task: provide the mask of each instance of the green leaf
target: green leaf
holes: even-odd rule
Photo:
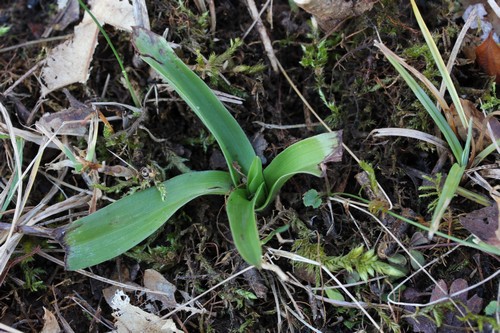
[[[376,265],[377,271],[382,273],[391,277],[398,278],[406,276],[406,273],[404,272],[404,268],[402,267],[399,268],[389,264],[382,262],[377,262]]]
[[[392,256],[387,258],[387,260],[391,263],[396,264],[401,266],[405,266],[407,264],[407,260],[405,256],[401,254],[397,253]]]
[[[319,177],[322,173],[320,166],[321,163],[332,161],[338,161],[341,159],[342,151],[341,141],[342,131],[336,131],[322,134],[311,137],[298,142],[288,147],[282,152],[265,168],[264,173],[265,182],[269,191],[269,195],[264,203],[256,208],[258,212],[268,206],[271,201],[276,195],[286,181],[296,174],[303,173],[310,174]]]
[[[499,302],[497,301],[490,301],[490,303],[485,307],[484,311],[485,315],[492,316],[497,313],[500,309]]]
[[[260,268],[262,260],[262,251],[257,226],[255,214],[255,200],[248,200],[246,196],[248,192],[244,189],[238,188],[231,192],[226,203],[226,208],[233,240],[236,247],[242,258],[249,264]]]
[[[217,194],[222,195],[226,194],[230,191],[232,183],[229,173],[221,171],[205,171],[182,174],[163,183],[167,191],[167,198],[163,202],[160,192],[153,187],[141,192],[137,192],[121,199],[90,215],[59,229],[57,238],[62,244],[66,251],[66,269],[75,270],[95,265],[115,257],[125,252],[149,236],[168,220],[176,211],[188,202],[201,195]]]
[[[420,266],[424,266],[426,261],[422,253],[421,252],[416,250],[410,249],[410,253],[413,258],[410,258],[410,262],[413,269],[418,270],[420,269]],[[416,263],[415,261],[416,259]]]
[[[318,192],[314,189],[309,189],[303,196],[303,202],[306,207],[312,207],[316,209],[320,206],[322,201],[320,196]]]
[[[345,301],[345,299],[340,291],[336,290],[337,289],[326,288],[324,290],[328,298],[332,300],[339,301]]]
[[[162,37],[142,28],[134,27],[133,34],[133,42],[142,59],[160,74],[192,109],[216,139],[224,155],[229,168],[234,185],[239,183],[239,175],[233,163],[237,164],[243,174],[248,175],[250,167],[254,160],[255,153],[250,142],[237,122],[212,91],[202,80],[179,59],[166,40]]]
[[[411,4],[416,18],[420,28],[424,37],[435,62],[438,69],[439,70],[444,81],[447,89],[454,104],[458,115],[461,121],[463,128],[468,128],[468,122],[457,92],[450,75],[438,49],[420,13],[416,4],[415,0],[411,0]],[[459,161],[461,159],[456,159]]]
[[[391,54],[383,53],[389,61],[401,75],[413,92],[422,105],[423,105],[427,112],[432,118],[445,138],[453,154],[457,161],[462,161],[463,149],[457,137],[447,122],[445,118],[437,108],[430,98],[415,80],[402,65],[400,65],[396,59]]]
[[[247,187],[248,193],[252,196],[256,194],[258,190],[264,183],[264,179],[261,159],[256,155],[252,164],[249,170],[247,177]],[[260,197],[256,199],[256,202],[259,203],[264,199],[265,193],[267,190],[264,185],[263,191],[259,192],[261,193]]]
[[[443,188],[434,212],[431,223],[428,237],[432,238],[435,232],[438,230],[439,224],[444,214],[452,199],[456,194],[458,187],[465,170],[465,166],[461,166],[455,162],[451,168],[443,186]]]

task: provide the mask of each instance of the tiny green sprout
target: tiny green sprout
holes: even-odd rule
[[[370,181],[370,188],[376,195],[379,191],[378,185],[376,178],[375,171],[372,165],[368,162],[364,161],[359,161],[359,166],[367,173],[369,181]]]
[[[500,310],[500,305],[498,301],[490,301],[490,303],[485,307],[484,311],[485,315],[491,316],[499,312]]]
[[[309,189],[303,196],[303,202],[306,207],[318,208],[321,204],[322,200],[319,194],[316,190],[312,189]]]
[[[2,25],[4,26],[0,26],[0,37],[2,37],[6,35],[9,31],[10,30],[10,26],[8,26]]]
[[[489,94],[485,97],[485,99],[481,104],[481,109],[488,114],[499,109],[500,107],[500,99],[495,96],[497,96],[496,91],[496,84],[494,81],[491,86],[491,90]]]

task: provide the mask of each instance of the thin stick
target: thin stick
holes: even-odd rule
[[[35,45],[55,41],[68,39],[68,38],[73,36],[73,34],[67,34],[69,35],[51,37],[49,38],[41,39],[37,40],[29,41],[23,43],[0,49],[0,53],[2,53],[18,49],[19,48],[34,46]]]
[[[243,274],[248,271],[254,268],[254,266],[250,266],[246,268],[222,281],[216,285],[187,302],[168,313],[161,318],[161,319],[165,319],[169,317],[178,311],[186,309],[187,306],[195,302],[210,292],[227,283],[238,276]]]
[[[32,75],[35,70],[43,63],[41,62],[39,62],[36,64],[29,70],[24,74],[6,90],[3,94],[3,96],[8,96],[12,93],[13,89],[28,77]]]
[[[265,50],[267,55],[269,59],[274,72],[277,73],[278,71],[278,61],[275,55],[270,39],[260,17],[260,13],[259,13],[255,4],[254,0],[246,0],[246,3],[251,16],[254,21],[258,31]],[[269,4],[270,0],[268,0]]]

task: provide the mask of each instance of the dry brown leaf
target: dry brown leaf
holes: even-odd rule
[[[99,31],[97,26],[89,15],[86,12],[81,23],[75,27],[73,38],[57,46],[50,51],[46,59],[46,63],[42,71],[42,78],[44,82],[42,85],[42,97],[53,91],[73,83],[85,83],[89,75],[90,64],[97,42],[97,36]],[[132,26],[138,25],[134,16],[133,6],[126,0],[94,0],[90,5],[93,14],[101,24],[109,24],[121,30],[130,31]],[[147,15],[146,18],[142,20],[147,22]]]
[[[48,310],[44,307],[44,317],[43,315],[44,325],[41,332],[42,333],[57,333],[61,332],[59,325],[55,316],[52,312]]]
[[[459,218],[460,223],[470,232],[486,243],[495,246],[500,246],[499,212],[498,204],[473,211]]]
[[[174,294],[176,290],[176,286],[169,282],[163,275],[156,271],[152,269],[147,269],[144,273],[144,286],[149,289],[155,291],[160,291],[165,293],[168,295],[159,295],[151,293],[147,293],[147,298],[154,301],[157,300],[161,302],[164,308],[174,308],[177,304]]]
[[[485,145],[488,145],[493,142],[490,131],[488,129],[485,118],[483,113],[476,108],[475,104],[468,100],[460,99],[463,109],[467,119],[473,119],[473,133],[474,143],[476,144],[475,149],[479,151],[483,149]],[[452,122],[455,123],[449,125],[454,125],[461,139],[465,141],[467,138],[467,134],[468,130],[462,126],[461,122],[457,113],[454,105],[451,105],[450,110],[452,117]],[[491,129],[494,138],[496,139],[500,138],[500,123],[497,118],[492,116],[488,118],[488,123]]]
[[[367,11],[372,9],[373,5],[379,0],[361,0],[357,1],[335,0],[294,0],[297,5],[315,17],[319,25],[324,31],[328,31],[332,29],[341,21],[350,17],[357,16]]]
[[[116,330],[113,332],[122,333],[136,332],[153,333],[183,333],[183,331],[177,329],[174,322],[170,319],[162,319],[156,315],[144,311],[138,307],[131,305],[129,297],[120,290],[118,290],[115,295],[112,301],[112,307],[117,311],[112,314],[116,319]]]
[[[480,45],[476,49],[476,59],[478,63],[481,67],[488,75],[496,77],[496,84],[500,83],[500,48],[494,40],[493,37],[493,32],[490,32],[488,38]]]
[[[61,31],[65,29],[69,25],[74,22],[78,20],[79,16],[79,12],[80,6],[79,8],[78,0],[68,0],[63,6],[60,1],[58,3],[59,11],[52,24],[54,30]]]

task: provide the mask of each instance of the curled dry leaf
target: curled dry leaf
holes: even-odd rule
[[[58,12],[52,24],[52,28],[58,31],[62,31],[72,23],[78,20],[79,16],[79,7],[78,0],[68,0],[64,5],[62,1],[58,1]]]
[[[73,38],[57,46],[48,53],[45,65],[42,71],[42,78],[44,82],[42,86],[42,97],[55,90],[76,82],[85,83],[88,79],[91,60],[97,43],[97,37],[99,30],[97,26],[88,13],[85,13],[81,23],[74,28],[74,34]],[[90,3],[92,13],[101,24],[109,24],[121,30],[130,31],[132,26],[139,25],[134,16],[134,12],[132,4],[125,0],[95,0]]]
[[[476,49],[476,59],[481,68],[490,76],[495,76],[497,85],[500,81],[500,48],[493,38],[493,32],[490,32],[488,38],[480,45]]]
[[[155,270],[151,269],[147,269],[144,273],[144,286],[149,289],[156,291],[161,291],[167,295],[161,295],[149,293],[147,295],[148,299],[155,301],[160,301],[164,309],[167,308],[167,309],[174,308],[177,304],[175,297],[176,286],[171,283],[161,274]]]
[[[500,247],[500,232],[499,215],[498,200],[494,205],[473,211],[459,218],[460,223],[470,232],[486,243],[491,245]]]
[[[349,0],[295,0],[295,3],[300,7],[315,17],[319,25],[324,31],[328,31],[332,29],[341,21],[350,17],[357,16],[367,11],[371,10],[373,6],[378,0],[358,0],[360,1]]]
[[[61,332],[59,325],[55,316],[52,312],[48,310],[44,307],[44,317],[43,315],[44,325],[41,332],[42,333],[57,333]]]
[[[140,308],[130,304],[130,300],[128,296],[120,290],[118,290],[115,295],[112,301],[112,307],[116,310],[113,315],[116,319],[116,330],[112,332],[121,333],[137,332],[158,333],[183,333],[183,331],[177,329],[174,322],[170,319],[162,319],[158,316],[154,314],[146,312],[141,309]]]
[[[478,110],[474,104],[468,100],[460,99],[464,111],[467,119],[472,119],[473,123],[473,136],[476,150],[482,150],[485,145],[489,145],[493,140],[493,138],[497,139],[500,138],[500,123],[497,118],[493,117],[493,116],[486,118],[482,112]],[[451,126],[456,128],[461,139],[465,141],[467,138],[468,129],[463,127],[456,110],[455,105],[451,105],[450,110],[452,115]],[[489,132],[487,124],[491,129],[491,133]]]

